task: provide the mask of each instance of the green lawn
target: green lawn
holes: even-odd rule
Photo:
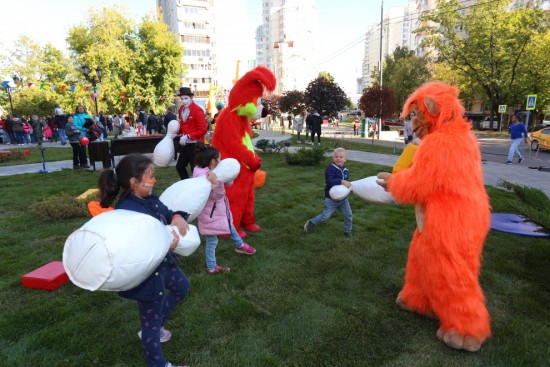
[[[311,233],[303,232],[303,222],[322,211],[325,163],[315,167],[287,166],[282,155],[262,154],[264,168],[268,173],[266,185],[257,190],[256,214],[263,231],[249,234],[246,241],[258,249],[254,257],[235,254],[228,240],[221,239],[217,250],[218,264],[231,266],[231,273],[210,276],[205,273],[204,246],[184,260],[183,268],[193,284],[191,294],[175,311],[166,326],[173,332],[173,339],[163,347],[169,361],[194,366],[470,366],[548,366],[550,333],[550,240],[515,236],[491,231],[485,248],[481,278],[491,316],[494,336],[485,343],[481,351],[475,354],[450,349],[436,339],[437,322],[402,310],[393,303],[402,285],[408,246],[415,224],[413,207],[404,206],[380,206],[368,204],[355,197],[350,199],[354,215],[354,240],[345,239],[342,232],[343,217],[338,213]],[[40,220],[28,210],[30,204],[59,193],[77,195],[96,185],[98,172],[66,170],[45,175],[31,174],[3,177],[0,199],[0,359],[5,367],[36,366],[144,366],[144,360],[137,336],[139,325],[136,304],[111,292],[89,292],[68,284],[53,292],[23,288],[20,276],[52,260],[60,260],[65,239],[88,219],[83,218],[54,222]],[[489,191],[494,211],[515,211],[521,202],[518,196],[492,187]],[[353,180],[368,176],[389,168],[348,161]],[[175,168],[157,168],[157,193],[177,180]]]

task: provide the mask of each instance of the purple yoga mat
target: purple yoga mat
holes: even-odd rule
[[[528,218],[521,215],[508,213],[492,213],[491,218],[491,229],[500,231],[524,236],[543,237],[549,237],[550,233],[548,230],[533,222]]]

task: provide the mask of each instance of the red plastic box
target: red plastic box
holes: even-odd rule
[[[65,271],[61,261],[53,261],[37,269],[22,276],[22,283],[24,287],[37,289],[50,290],[54,290],[58,288],[69,281],[68,276]]]

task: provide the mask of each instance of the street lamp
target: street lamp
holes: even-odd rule
[[[86,64],[82,66],[82,70],[84,75],[86,79],[87,80],[92,83],[94,94],[95,110],[96,114],[99,114],[97,101],[96,88],[97,82],[101,83],[102,73],[102,69],[98,66],[95,71],[97,73],[90,78],[90,70],[89,68]],[[96,76],[97,75],[97,79],[96,81]]]
[[[17,85],[21,80],[17,75],[13,75],[12,78],[14,86],[10,86],[10,82],[9,81],[5,81],[4,80],[3,85],[6,90],[8,94],[11,110],[12,117],[14,115],[14,111],[12,99],[11,94],[12,91],[16,89]]]

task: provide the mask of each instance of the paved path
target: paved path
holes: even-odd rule
[[[550,172],[546,172],[527,168],[531,165],[538,165],[536,161],[526,158],[522,164],[517,164],[507,165],[502,163],[490,162],[483,162],[484,181],[486,185],[492,186],[496,186],[501,179],[512,183],[534,187],[540,189],[550,197]],[[348,151],[348,159],[355,161],[378,164],[392,167],[399,156],[393,155],[355,151]],[[42,163],[24,165],[0,167],[0,176],[12,175],[30,173],[38,173],[42,168]],[[253,130],[260,135],[253,142],[259,139],[266,139],[279,141],[291,138],[292,134],[286,133],[282,134],[276,131]],[[65,161],[46,162],[46,170],[49,172],[59,171],[63,169],[72,169],[72,160]],[[357,138],[350,138],[348,139],[359,142],[371,143],[371,139]],[[385,145],[392,146],[397,145],[398,148],[402,148],[403,144],[392,141],[387,141]],[[59,143],[46,143],[45,146],[60,146]],[[0,145],[0,150],[4,149],[8,149],[12,146],[6,145]],[[97,162],[96,167],[101,168],[101,162]],[[174,160],[170,165],[176,165]],[[330,137],[330,133],[324,135]],[[69,150],[68,156],[72,155]],[[47,149],[46,151],[46,161],[47,159]]]

